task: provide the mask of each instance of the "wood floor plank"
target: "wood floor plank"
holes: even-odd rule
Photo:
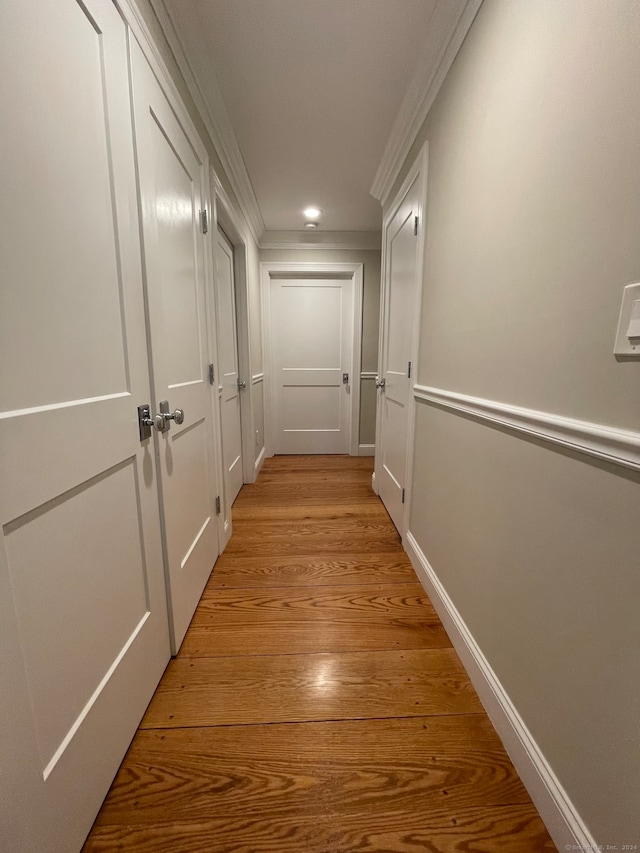
[[[301,519],[265,519],[258,524],[255,519],[234,520],[234,532],[237,537],[251,541],[255,539],[286,536],[290,538],[315,539],[323,539],[328,536],[348,537],[359,536],[383,536],[400,542],[400,538],[389,518],[379,515],[360,518],[355,515],[339,516],[335,515],[331,518]]]
[[[374,584],[381,581],[386,584],[413,582],[417,578],[405,552],[380,555],[365,554],[350,551],[337,557],[333,555],[305,555],[266,557],[262,555],[258,557],[232,556],[225,553],[221,556],[207,585],[207,589],[222,588],[269,588],[275,586],[284,587],[288,586],[307,587],[331,585]]]
[[[263,504],[267,496],[276,503],[287,506],[304,504],[308,506],[313,505],[325,505],[329,503],[333,506],[348,505],[368,497],[372,502],[376,499],[372,494],[369,486],[359,484],[342,486],[337,490],[335,484],[328,483],[316,487],[312,490],[306,488],[303,482],[299,484],[285,484],[277,486],[253,486],[238,498],[236,502],[240,507],[245,507]]]
[[[96,827],[84,849],[84,853],[111,853],[118,850],[140,853],[356,853],[463,853],[552,853],[555,849],[532,803],[518,805],[424,811],[397,811],[391,812],[368,810],[356,815],[336,815],[257,818],[250,814],[242,817],[211,816],[208,820],[190,821],[178,817],[147,825],[131,824]]]
[[[257,625],[253,622],[234,622],[233,629],[228,625],[209,625],[195,624],[188,630],[179,656],[188,658],[245,655],[248,649],[258,650],[262,654],[306,654],[320,651],[329,652],[351,652],[384,650],[389,648],[404,649],[430,649],[451,647],[451,643],[440,621],[396,619],[394,623],[365,623],[361,620],[344,618],[339,621],[323,620],[282,620],[276,623]]]
[[[358,814],[364,809],[424,811],[441,808],[444,800],[450,809],[529,803],[529,798],[488,719],[483,714],[340,722],[139,731],[102,809],[97,826],[128,822],[132,801],[136,803],[136,820],[141,824],[164,820],[168,809],[177,811],[183,819],[201,821],[216,813],[224,816]]]
[[[325,587],[320,590],[309,590],[287,587],[267,591],[206,589],[192,624],[252,617],[260,624],[265,620],[279,619],[284,616],[300,615],[305,621],[311,618],[330,619],[356,615],[360,618],[387,621],[396,617],[421,619],[427,617],[434,620],[438,618],[428,597],[420,584],[416,582],[387,587],[383,584]]]
[[[369,518],[373,517],[388,521],[389,517],[380,501],[367,495],[365,500],[359,502],[335,504],[330,503],[309,505],[303,502],[285,506],[270,502],[256,503],[246,506],[236,501],[233,506],[233,523],[246,520],[253,521],[265,520],[270,521],[283,520],[287,521],[306,520]]]
[[[483,708],[454,650],[446,648],[402,651],[373,651],[368,653],[263,655],[214,658],[177,658],[170,663],[141,724],[141,728],[158,728],[371,718],[421,716],[428,714],[477,713]]]
[[[285,473],[289,475],[304,471],[309,472],[315,470],[329,471],[337,475],[340,480],[345,476],[355,471],[366,472],[370,478],[374,467],[374,460],[370,457],[354,457],[343,455],[277,455],[266,460],[261,473],[261,477],[277,472]]]
[[[345,535],[314,537],[310,536],[297,539],[286,534],[238,539],[234,545],[229,544],[227,551],[230,556],[276,556],[284,554],[295,555],[322,554],[328,553],[337,555],[356,548],[363,553],[385,554],[389,553],[398,554],[402,550],[399,542],[387,536]]]
[[[180,653],[180,657],[202,657],[246,654],[248,649],[258,650],[263,654],[288,654],[293,648],[297,653],[362,651],[366,650],[447,648],[452,644],[421,585],[413,584],[323,587],[319,589],[277,588],[268,591],[252,589],[246,590],[206,589],[187,633]]]

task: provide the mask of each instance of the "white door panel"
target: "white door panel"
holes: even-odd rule
[[[149,440],[140,442],[136,408],[150,398],[130,116],[125,27],[113,4],[94,0],[7,0],[0,8],[0,113],[4,116],[0,168],[2,228],[0,248],[4,280],[1,297],[0,446],[0,645],[2,649],[0,802],[3,850],[66,852],[79,850],[170,655],[155,466]],[[34,198],[37,202],[38,227],[34,229]]]
[[[419,243],[415,230],[415,220],[419,210],[420,180],[418,176],[413,183],[388,228],[386,239],[386,290],[385,294],[382,351],[382,374],[385,384],[380,394],[379,415],[381,419],[380,440],[376,478],[380,496],[398,530],[403,533],[403,516],[406,481],[408,418],[411,383],[409,372],[416,305],[418,258],[417,252]]]
[[[352,279],[271,279],[271,315],[274,376],[274,424],[275,452],[285,454],[318,454],[349,453],[351,383],[360,380],[349,375],[349,382],[343,382],[343,374],[350,374],[353,362],[353,318],[354,284]]]
[[[215,266],[216,270],[215,283],[218,354],[219,388],[224,466],[229,500],[229,506],[233,503],[243,483],[241,419],[241,392],[238,385],[239,379],[236,308],[233,255],[233,247],[219,228],[215,248]]]
[[[173,648],[177,652],[219,552],[215,507],[216,489],[214,463],[213,428],[209,383],[205,294],[205,238],[200,226],[200,212],[204,207],[205,166],[164,95],[138,45],[134,41],[131,48],[138,171],[142,213],[150,339],[153,365],[154,413],[165,400],[171,413],[180,408],[184,413],[184,422],[170,421],[167,431],[154,433],[158,446]]]

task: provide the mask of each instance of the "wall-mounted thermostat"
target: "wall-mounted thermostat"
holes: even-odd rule
[[[615,355],[640,358],[640,283],[627,285],[624,289],[623,297],[615,344],[614,351]]]

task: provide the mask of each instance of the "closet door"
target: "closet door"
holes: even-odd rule
[[[201,212],[205,210],[207,166],[200,142],[178,119],[135,40],[131,42],[131,58],[137,157],[142,218],[150,340],[152,357],[154,415],[165,409],[173,417],[165,419],[164,430],[156,433],[161,489],[173,651],[177,653],[219,552],[215,499],[220,493],[216,487],[212,401],[213,387],[209,384],[206,298],[205,241]]]
[[[0,309],[0,592],[0,848],[12,852],[72,853],[80,848],[168,660],[169,644],[155,462],[150,439],[140,441],[137,407],[150,399],[127,63],[125,26],[111,0],[4,0],[0,5],[0,114],[3,118],[0,145],[0,264],[3,276]]]

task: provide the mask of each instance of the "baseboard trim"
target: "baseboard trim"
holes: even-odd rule
[[[640,432],[620,430],[603,425],[560,416],[541,411],[524,408],[444,390],[415,384],[413,391],[415,400],[437,405],[457,413],[470,415],[480,420],[505,427],[515,431],[528,434],[544,440],[632,470],[640,470]]]
[[[358,456],[375,456],[375,444],[360,444],[358,448]]]
[[[425,556],[412,533],[408,531],[403,541],[403,545],[422,584],[430,598],[496,730],[558,849],[594,850],[599,848],[541,751],[505,690]]]
[[[255,475],[254,482],[260,472],[266,456],[266,447],[263,446],[258,456],[255,461],[254,467]]]

